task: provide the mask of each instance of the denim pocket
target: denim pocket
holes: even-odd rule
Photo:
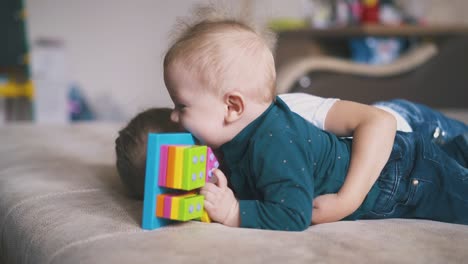
[[[383,174],[379,177],[378,184],[380,191],[375,204],[370,213],[363,218],[423,218],[449,221],[461,211],[466,212],[468,187],[467,170],[446,154],[443,150],[428,139],[415,134],[395,138],[395,144],[400,145],[402,150],[400,159],[392,159],[385,167]]]
[[[415,138],[415,134],[411,133],[402,133],[398,132],[396,136],[394,146],[388,162],[384,168],[377,182],[380,192],[372,211],[372,213],[380,218],[385,217],[397,217],[404,213],[405,209],[401,206],[411,205],[415,199],[414,198],[418,192],[419,184],[422,180],[412,177],[419,174],[413,175],[414,171],[414,161],[416,157]]]
[[[401,162],[403,155],[401,146],[396,142],[399,142],[399,136],[397,135],[391,154],[376,183],[379,190],[379,194],[375,202],[373,209],[374,212],[381,212],[383,213],[391,210],[392,204],[399,185],[401,170]]]
[[[433,175],[430,180],[441,181],[433,177],[437,176],[440,178],[454,177],[460,181],[465,184],[468,182],[468,176],[467,169],[460,165],[456,160],[451,157],[443,150],[437,145],[429,142],[425,139],[421,137],[421,141],[420,148],[422,153],[423,159],[432,163],[427,166],[426,170],[431,170],[425,175]]]
[[[373,215],[379,218],[408,217],[410,212],[414,210],[418,205],[424,194],[423,189],[427,186],[431,186],[431,183],[415,178],[409,178],[397,177],[398,180],[396,186],[394,193],[389,193],[385,195],[383,193],[377,198],[377,202],[374,208],[371,212]],[[385,198],[385,204],[383,202]]]

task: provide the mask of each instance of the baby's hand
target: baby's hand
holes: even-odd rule
[[[345,217],[346,217],[344,208],[344,204],[336,193],[331,193],[333,194],[328,194],[317,196],[313,201],[312,220],[312,224],[317,224],[338,221]]]
[[[205,199],[205,208],[209,215],[211,219],[215,221],[223,224],[229,226],[239,226],[239,204],[234,195],[232,191],[227,185],[227,180],[223,172],[218,169],[214,169],[213,174],[216,178],[216,183],[209,182],[200,190],[200,194],[204,195]]]

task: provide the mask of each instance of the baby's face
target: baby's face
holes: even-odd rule
[[[185,129],[194,135],[203,144],[205,144],[213,148],[217,148],[228,141],[228,140],[223,132],[225,128],[224,123],[224,119],[227,109],[221,96],[218,96],[208,90],[196,75],[189,71],[179,64],[174,63],[165,70],[165,80],[168,91],[175,106],[171,115],[171,120],[179,124]]]

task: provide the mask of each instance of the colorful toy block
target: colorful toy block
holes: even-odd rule
[[[158,177],[158,185],[161,186],[166,186],[167,182],[167,178],[166,175],[167,171],[168,155],[168,147],[170,146],[164,145],[160,147],[160,155],[159,174],[157,174],[162,176]]]
[[[192,193],[187,193],[189,194],[180,195],[162,194],[157,196],[156,215],[158,217],[175,220],[185,221],[202,218],[204,209],[203,206],[204,196]]]
[[[211,149],[212,148],[208,148],[207,151],[207,155],[206,172],[206,182],[209,182],[211,179],[213,174],[212,173],[213,169],[219,167],[219,163]]]
[[[193,146],[195,147],[187,148],[184,152],[183,177],[181,189],[186,190],[191,190],[202,187],[206,181],[207,170],[206,166],[207,162],[207,150],[210,149],[205,146]]]
[[[188,133],[161,133],[157,134],[151,133],[148,136],[147,160],[146,167],[145,188],[143,208],[142,227],[150,230],[158,228],[169,224],[175,220],[180,221],[187,221],[196,219],[206,222],[210,222],[208,215],[204,209],[204,199],[203,195],[199,195],[194,191],[204,186],[206,182],[210,180],[212,176],[211,171],[220,165],[210,148],[206,146],[197,146],[192,135]]]
[[[184,150],[185,147],[181,146],[168,146],[168,154],[167,173],[165,177],[167,177],[167,182],[165,187],[176,189],[179,189],[181,185],[181,181],[183,169],[182,162],[183,164]]]

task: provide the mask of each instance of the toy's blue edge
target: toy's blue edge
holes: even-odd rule
[[[164,192],[164,188],[158,186],[158,177],[160,153],[160,147],[163,145],[173,145],[177,144],[194,145],[195,141],[194,137],[189,133],[148,133],[147,154],[147,158],[145,176],[145,182],[144,195],[142,219],[142,229],[153,230],[173,222],[169,220],[156,217],[156,196]]]

